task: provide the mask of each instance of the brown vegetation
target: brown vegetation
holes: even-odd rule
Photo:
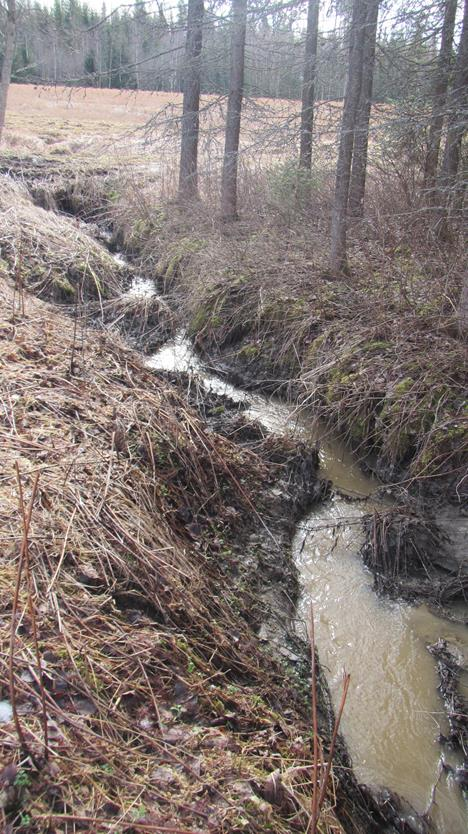
[[[242,585],[242,556],[232,546],[258,523],[264,484],[274,482],[283,467],[210,431],[171,386],[152,374],[118,339],[90,333],[83,344],[72,320],[27,294],[22,308],[9,281],[1,280],[2,441],[4,474],[1,487],[3,554],[0,616],[11,623],[11,640],[4,629],[0,650],[4,682],[11,671],[10,692],[2,683],[0,698],[10,697],[16,723],[0,724],[2,815],[19,831],[66,830],[67,824],[132,832],[306,831],[311,812],[309,731],[304,717],[307,697],[300,693],[300,680],[263,650],[248,621],[253,611],[250,581]],[[329,802],[324,811],[321,830],[340,831]]]
[[[385,221],[385,206],[402,200],[402,194],[389,182],[375,186],[368,223],[354,226],[349,247],[350,278],[331,281],[328,271],[328,236],[324,209],[330,205],[330,183],[325,180],[316,188],[311,184],[298,199],[295,179],[286,168],[278,168],[262,179],[244,176],[243,191],[250,218],[229,235],[215,223],[208,207],[187,219],[172,204],[151,197],[142,185],[139,202],[146,207],[138,225],[135,215],[137,201],[134,182],[111,214],[118,237],[139,255],[146,271],[158,277],[163,289],[172,293],[199,348],[217,357],[248,381],[283,395],[291,395],[308,405],[363,456],[376,455],[379,472],[388,479],[405,473],[406,483],[424,483],[447,476],[455,489],[466,489],[465,472],[467,437],[464,398],[466,344],[459,339],[456,309],[463,277],[462,240],[448,254],[419,217],[411,224]]]
[[[177,160],[179,151],[180,129],[179,118],[182,114],[182,94],[176,93],[84,88],[51,87],[11,84],[10,88],[3,149],[8,153],[33,152],[60,162],[70,158],[96,161],[99,156],[109,163],[117,158],[145,163],[150,171],[162,171],[166,159]],[[246,102],[243,117],[242,146],[247,156],[258,161],[259,154],[264,160],[283,159],[295,142],[300,116],[300,102],[257,98]],[[200,168],[203,172],[221,157],[224,135],[225,102],[219,96],[201,96],[201,127]],[[329,143],[334,138],[342,105],[332,102],[317,102],[315,128],[321,142]]]
[[[0,190],[0,267],[14,275],[18,291],[25,287],[39,296],[70,303],[79,303],[88,298],[106,299],[121,293],[127,271],[116,263],[108,251],[84,232],[77,221],[51,213],[33,203],[26,188],[6,177],[1,177]]]

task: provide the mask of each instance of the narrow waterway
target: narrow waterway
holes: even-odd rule
[[[363,542],[362,517],[375,509],[384,510],[386,503],[376,495],[380,483],[363,474],[354,458],[340,443],[330,437],[311,415],[280,402],[235,388],[210,371],[194,354],[190,342],[181,333],[148,360],[148,366],[162,370],[188,372],[204,388],[248,404],[245,417],[257,421],[273,432],[298,434],[309,443],[320,443],[321,476],[330,480],[334,488],[332,498],[317,507],[298,525],[293,546],[293,553],[302,578],[303,593],[299,609],[298,629],[303,629],[313,605],[317,645],[321,662],[327,676],[335,706],[340,698],[343,669],[351,673],[351,685],[342,727],[358,779],[369,785],[384,786],[400,794],[421,814],[431,807],[430,818],[439,834],[466,834],[468,822],[467,806],[458,786],[442,767],[442,760],[455,766],[461,762],[456,754],[447,754],[438,741],[439,735],[447,731],[444,709],[437,690],[438,682],[434,659],[426,647],[445,637],[467,660],[468,644],[466,627],[438,618],[423,605],[415,607],[405,603],[381,600],[373,591],[371,574],[364,568],[359,552]]]

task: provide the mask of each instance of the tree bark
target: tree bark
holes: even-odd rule
[[[340,137],[331,230],[331,247],[330,268],[334,274],[346,271],[347,266],[347,212],[354,139],[354,134],[361,90],[364,44],[364,36],[367,12],[367,3],[362,0],[353,0],[350,40],[348,71],[340,133]]]
[[[356,118],[356,125],[354,135],[353,156],[349,197],[349,213],[356,217],[363,217],[368,151],[369,128],[372,100],[372,96],[379,4],[379,0],[368,0],[367,5],[366,22],[364,36],[362,77],[359,103]]]
[[[8,93],[11,79],[11,75],[16,41],[16,4],[15,0],[7,0],[7,15],[4,50],[0,79],[0,141],[1,141],[5,120]]]
[[[308,11],[303,74],[301,119],[300,138],[300,149],[299,166],[310,170],[312,161],[312,146],[315,92],[316,65],[317,61],[318,27],[320,0],[308,0]]]
[[[458,319],[460,335],[463,337],[468,337],[468,270],[465,271],[458,309]]]
[[[468,128],[468,0],[465,1],[462,27],[452,85],[449,98],[449,111],[446,142],[444,152],[444,156],[440,180],[442,202],[445,207],[445,216],[447,213],[452,195],[451,191],[455,185],[460,161],[461,147],[463,138]]]
[[[246,26],[247,0],[232,0],[232,21],[230,83],[227,109],[223,166],[221,190],[221,216],[226,221],[231,221],[237,219],[237,187],[239,143],[244,81],[244,66]]]
[[[428,193],[429,201],[433,202],[439,159],[441,141],[447,97],[447,92],[451,73],[453,41],[457,4],[457,0],[445,0],[444,16],[440,49],[438,57],[432,96],[433,102],[431,120],[428,139],[428,148],[425,160],[424,175],[424,190]]]
[[[179,197],[183,200],[189,200],[198,198],[198,158],[201,69],[202,35],[204,11],[204,5],[203,0],[189,0],[188,5],[187,30],[184,65],[183,102],[181,145],[179,176]]]

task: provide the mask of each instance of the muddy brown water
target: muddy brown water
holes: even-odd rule
[[[354,457],[308,415],[288,405],[234,387],[212,373],[194,354],[190,342],[181,333],[147,361],[150,368],[191,373],[204,388],[249,404],[244,416],[255,419],[272,432],[298,434],[309,442],[320,444],[321,476],[330,480],[335,490],[332,498],[318,506],[298,524],[293,545],[293,554],[301,576],[303,592],[298,612],[298,630],[303,630],[313,603],[317,647],[336,708],[340,699],[343,670],[351,673],[351,685],[342,725],[342,731],[351,754],[357,779],[369,786],[384,786],[401,794],[420,815],[431,807],[430,818],[439,834],[465,834],[468,829],[467,805],[458,786],[442,768],[443,759],[454,767],[462,760],[441,747],[437,737],[448,730],[443,704],[437,691],[438,679],[434,659],[426,648],[441,638],[447,639],[468,660],[467,627],[437,618],[425,605],[411,606],[406,603],[382,600],[373,592],[371,575],[364,567],[359,554],[363,541],[362,517],[387,505],[376,494],[380,482],[363,474]]]

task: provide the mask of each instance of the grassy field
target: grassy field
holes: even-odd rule
[[[85,88],[51,87],[12,84],[9,94],[5,136],[5,144],[11,151],[26,150],[53,157],[76,156],[81,158],[113,155],[123,158],[153,155],[157,153],[173,154],[178,148],[179,129],[178,118],[181,114],[182,94],[178,93]],[[296,141],[300,103],[296,101],[262,99],[246,100],[242,134],[243,150],[246,155],[275,158],[284,156]],[[202,100],[202,115],[203,151],[205,165],[208,157],[218,158],[222,150],[224,126],[225,99],[217,96],[205,96]],[[323,101],[318,107],[317,124],[323,143],[328,144],[334,140],[340,105]]]

